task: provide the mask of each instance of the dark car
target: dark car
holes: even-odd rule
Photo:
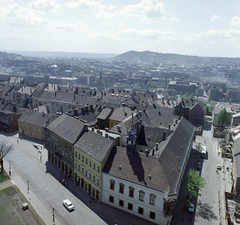
[[[197,170],[201,170],[202,166],[202,164],[201,163],[197,163]]]
[[[200,158],[199,157],[197,163],[202,163],[202,159]]]

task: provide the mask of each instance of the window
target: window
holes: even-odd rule
[[[155,220],[155,216],[156,214],[154,212],[150,211],[150,218]]]
[[[78,170],[80,173],[80,165],[78,165]]]
[[[144,209],[142,207],[138,207],[138,213],[142,215],[143,215]]]
[[[124,207],[124,201],[123,200],[119,200],[119,206]]]
[[[130,186],[129,189],[129,197],[134,197],[134,189],[135,191],[134,187]]]
[[[128,208],[129,210],[133,210],[133,204],[129,203],[128,204]]]
[[[95,184],[95,176],[93,174],[93,181]]]
[[[92,175],[91,171],[89,171],[89,178],[91,181],[91,175]]]
[[[89,160],[89,167],[93,166],[92,165],[91,160]]]
[[[80,152],[78,155],[78,159],[80,160]]]
[[[77,159],[77,151],[75,151],[75,156]]]
[[[115,181],[111,179],[110,182],[110,189],[114,190]]]
[[[124,185],[125,184],[121,183],[119,185],[119,193],[122,193],[123,195],[124,191]]]
[[[85,171],[85,175],[87,178],[87,168]]]
[[[114,197],[110,195],[109,198],[109,202],[114,203]]]
[[[84,174],[84,167],[82,165],[82,174]]]
[[[77,161],[75,161],[75,169],[77,169]]]
[[[82,156],[82,162],[84,162],[84,156]]]
[[[156,195],[152,194],[150,194],[150,200],[149,204],[154,205],[155,205],[155,201]]]
[[[145,192],[141,190],[139,192],[139,199],[140,201],[144,201],[144,198]]]
[[[98,165],[97,170],[97,172],[100,173],[100,167]]]
[[[98,176],[97,178],[97,183],[98,187],[100,183],[100,178]]]
[[[95,163],[93,163],[93,168],[95,171]]]
[[[88,163],[88,159],[86,157],[85,162],[86,166]]]

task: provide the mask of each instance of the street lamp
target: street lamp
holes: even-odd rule
[[[11,176],[11,161],[9,159],[9,176]]]
[[[53,209],[53,224],[55,225],[55,221],[54,214],[54,207]]]
[[[42,152],[40,151],[37,152],[40,153],[40,161],[42,164]]]
[[[28,193],[29,195],[29,180],[27,180],[27,185]]]

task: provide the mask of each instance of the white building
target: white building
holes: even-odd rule
[[[122,147],[114,147],[102,172],[102,202],[130,213],[157,224],[165,225],[170,224],[180,189],[180,187],[192,147],[192,143],[194,135],[195,127],[183,117],[173,133],[168,136],[165,140],[161,142],[158,151],[142,153],[132,149],[135,144],[130,134],[133,133],[130,129],[126,148]]]

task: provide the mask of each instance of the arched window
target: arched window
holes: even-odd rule
[[[145,192],[141,190],[139,192],[139,199],[140,201],[144,201],[144,198]]]
[[[130,186],[129,189],[129,195],[130,197],[134,197],[134,189],[135,191],[134,187]]]
[[[112,178],[110,181],[110,189],[114,190],[115,182]]]
[[[124,185],[125,184],[121,183],[119,185],[119,193],[122,193],[123,195],[124,191]]]
[[[150,202],[148,202],[152,205],[156,205],[155,204],[156,195],[154,194],[150,194]]]

